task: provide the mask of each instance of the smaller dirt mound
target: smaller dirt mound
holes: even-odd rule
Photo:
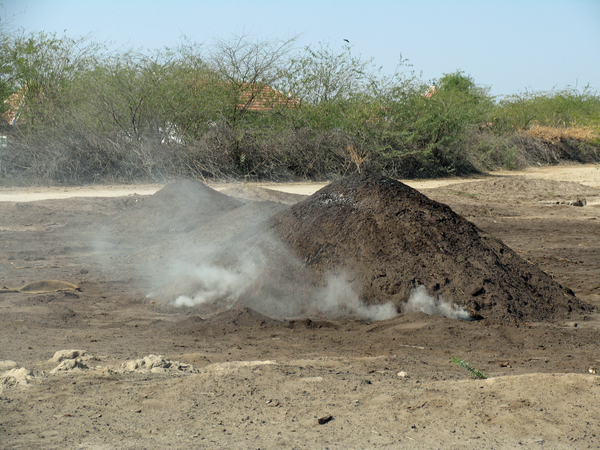
[[[233,308],[214,315],[206,319],[195,316],[187,318],[171,326],[172,331],[177,334],[200,334],[205,333],[209,334],[222,333],[229,333],[241,328],[247,328],[245,329],[271,327],[281,325],[283,322],[264,315],[248,307],[242,307],[238,308]]]
[[[523,203],[536,203],[554,200],[558,202],[565,199],[576,200],[600,196],[600,189],[572,182],[537,179],[531,179],[514,177],[489,180],[452,185],[425,191],[433,193],[439,192],[470,197],[475,201],[497,201],[498,197],[508,199],[516,204]]]
[[[87,359],[93,358],[87,351],[83,350],[63,350],[55,352],[53,357],[48,361],[54,363],[59,363],[65,360],[74,360],[78,358]]]
[[[251,186],[237,186],[233,187],[227,188],[219,192],[231,197],[243,200],[260,201],[268,201],[291,205],[292,205],[308,197],[303,195],[277,191],[271,189]]]
[[[109,227],[115,231],[128,233],[175,232],[187,232],[211,221],[216,217],[243,205],[241,201],[231,198],[212,189],[200,182],[191,180],[183,180],[169,184],[150,197],[140,199],[115,217],[111,219]]]
[[[62,350],[56,352],[49,362],[55,363],[59,363],[55,368],[50,371],[51,374],[76,372],[89,370],[91,362],[98,361],[95,357],[84,350]]]
[[[132,360],[122,364],[121,368],[126,372],[157,373],[176,373],[180,372],[191,373],[198,373],[198,371],[193,365],[170,360],[160,355],[151,354],[140,359]]]
[[[486,235],[473,224],[455,213],[447,206],[429,199],[415,190],[390,178],[362,174],[348,177],[333,183],[274,218],[271,228],[294,252],[317,278],[323,280],[332,274],[344,274],[354,290],[368,304],[391,302],[403,306],[416,286],[424,285],[430,294],[468,308],[486,318],[516,321],[543,321],[565,318],[572,310],[581,311],[586,308],[570,291],[563,288],[543,272],[522,259],[499,240]]]
[[[30,370],[22,367],[9,370],[4,373],[0,374],[0,392],[1,394],[4,386],[8,387],[15,386],[25,386],[29,384],[34,380],[34,373]]]

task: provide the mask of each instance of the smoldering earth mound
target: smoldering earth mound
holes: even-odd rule
[[[560,286],[546,274],[518,256],[500,241],[487,235],[446,206],[397,181],[379,176],[354,175],[333,183],[292,207],[272,201],[237,200],[195,181],[180,181],[167,186],[154,195],[132,205],[110,219],[108,226],[119,240],[119,246],[133,249],[121,259],[130,267],[138,267],[141,276],[153,280],[150,290],[154,298],[170,308],[188,307],[190,314],[210,315],[229,308],[247,306],[272,318],[307,317],[321,314],[337,316],[351,315],[382,319],[372,311],[365,313],[363,305],[380,306],[390,302],[402,311],[414,288],[424,286],[429,294],[468,308],[477,315],[490,319],[533,322],[558,320],[587,309],[570,291]]]
[[[301,259],[316,278],[324,279],[332,275],[343,274],[362,300],[369,304],[391,302],[401,307],[415,287],[423,284],[429,293],[470,309],[485,318],[533,322],[563,319],[573,312],[583,312],[587,307],[568,289],[563,288],[544,272],[524,260],[500,241],[484,233],[473,224],[452,211],[449,207],[430,199],[404,184],[386,177],[358,174],[332,183],[305,200],[280,213],[272,220],[271,229]]]

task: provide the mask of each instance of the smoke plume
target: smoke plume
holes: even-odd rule
[[[207,264],[200,265],[195,267],[182,262],[175,263],[174,267],[180,277],[196,285],[192,290],[191,296],[183,295],[178,296],[172,303],[175,306],[186,306],[190,307],[211,302],[218,300],[224,300],[230,308],[240,297],[255,278],[257,274],[256,267],[251,261],[245,261],[234,269],[229,269]]]
[[[462,307],[452,304],[441,297],[435,298],[429,295],[424,285],[418,285],[411,293],[409,299],[402,309],[402,313],[417,312],[423,312],[427,314],[447,317],[447,318],[464,320],[469,321],[473,320],[471,314]]]
[[[385,320],[397,315],[397,308],[391,303],[380,305],[367,305],[361,301],[343,276],[331,276],[324,287],[309,284],[299,271],[297,263],[294,279],[284,280],[287,284],[286,289],[277,288],[276,284],[283,281],[273,277],[272,273],[275,269],[269,265],[265,256],[255,248],[245,253],[236,263],[227,268],[214,263],[206,262],[194,265],[189,262],[178,261],[170,265],[168,290],[171,294],[169,305],[191,307],[213,303],[228,308],[238,305],[247,306],[272,317],[290,317],[310,315],[324,315],[328,317],[355,317],[366,320]],[[205,261],[212,258],[204,257]]]
[[[354,317],[366,320],[385,320],[398,315],[398,308],[392,303],[368,305],[359,298],[358,294],[363,288],[352,274],[337,274],[319,278],[282,242],[269,230],[269,219],[286,207],[273,203],[251,202],[243,203],[213,190],[198,182],[184,181],[167,186],[145,201],[128,206],[100,231],[94,245],[105,271],[118,272],[120,276],[138,280],[151,298],[178,307],[203,307],[199,310],[209,312],[236,306],[246,306],[271,317],[282,318],[322,315],[332,317]],[[467,320],[471,315],[462,308],[451,305],[443,299],[430,297],[423,286],[418,286],[411,295],[402,312],[422,311],[426,313]]]
[[[352,289],[342,276],[329,277],[326,287],[318,291],[313,298],[313,307],[318,311],[330,316],[337,317],[342,317],[353,316],[367,320],[384,320],[392,318],[398,314],[397,308],[391,303],[372,305],[368,305],[361,301],[358,296]]]

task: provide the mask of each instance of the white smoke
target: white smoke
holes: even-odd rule
[[[397,316],[398,310],[393,303],[366,305],[355,292],[362,287],[347,281],[349,277],[343,275],[329,276],[324,287],[315,286],[314,278],[305,264],[294,256],[289,248],[265,229],[260,208],[249,207],[247,211],[235,209],[230,220],[225,216],[202,224],[185,234],[166,235],[155,244],[126,256],[128,265],[137,269],[147,284],[144,288],[151,291],[147,296],[166,301],[170,305],[179,307],[214,306],[220,309],[236,306],[247,306],[271,317],[285,318],[320,314],[331,317],[354,317],[366,320],[385,320]],[[418,285],[403,308],[403,312],[422,311],[426,313],[467,320],[472,317],[462,308],[454,306],[440,298],[436,299],[427,295],[425,287]],[[126,252],[115,241],[115,236],[100,236],[95,244],[98,255],[109,269],[115,267],[113,257]],[[179,230],[189,226],[190,216],[174,217],[167,228]],[[125,266],[121,265],[117,270],[124,270]],[[181,210],[189,207],[183,204]]]
[[[262,254],[258,251],[239,252],[239,257],[226,263],[217,263],[218,248],[209,246],[191,245],[186,250],[188,251],[193,248],[193,257],[188,253],[183,252],[171,262],[167,264],[167,270],[156,279],[162,281],[154,288],[163,296],[171,297],[169,304],[180,307],[185,306],[190,307],[218,302],[220,306],[231,308],[260,276],[259,270],[264,264]]]
[[[373,305],[367,305],[359,299],[359,298],[342,276],[330,277],[325,288],[317,292],[314,297],[312,307],[318,311],[330,316],[337,317],[343,317],[352,316],[367,320],[373,321],[390,319],[398,314],[397,309],[392,303]]]
[[[168,191],[176,205],[164,205],[165,197],[147,202],[146,209],[137,208],[119,215],[105,230],[99,233],[93,243],[96,254],[104,269],[116,272],[115,276],[130,277],[135,280],[150,298],[178,307],[206,306],[202,311],[216,310],[236,306],[246,306],[272,317],[284,318],[315,315],[334,317],[354,317],[367,320],[384,320],[399,314],[394,304],[368,305],[361,301],[345,276],[329,276],[324,287],[315,285],[315,280],[303,261],[299,260],[287,246],[265,229],[263,222],[273,214],[273,209],[254,206],[250,203],[232,210],[230,218],[218,208],[219,197],[212,198],[192,183],[181,183]],[[208,212],[216,210],[215,214],[198,215],[195,211],[206,206]],[[130,229],[132,218],[139,219],[134,229]]]
[[[290,298],[282,298],[261,290],[260,299],[245,295],[265,273],[265,258],[256,249],[252,252],[248,252],[233,265],[227,268],[208,262],[195,265],[188,262],[176,262],[171,265],[170,277],[172,281],[171,289],[188,294],[178,296],[169,302],[173,306],[188,307],[219,302],[220,305],[230,308],[237,304],[242,304],[254,308],[267,315],[281,317],[303,315],[323,315],[334,318],[351,317],[372,321],[385,320],[395,317],[399,312],[393,303],[370,305],[363,303],[342,274],[328,277],[325,287],[317,287],[297,294]],[[402,313],[423,312],[427,314],[468,321],[473,320],[471,315],[465,308],[450,303],[442,297],[434,298],[428,294],[425,286],[419,285],[411,293],[408,300],[402,307]]]
[[[251,284],[256,276],[256,266],[251,262],[248,261],[233,269],[228,269],[208,264],[204,264],[196,267],[183,263],[176,263],[174,267],[179,268],[178,272],[179,276],[190,281],[195,284],[192,296],[180,295],[171,303],[175,306],[186,306],[190,307],[223,299],[230,308]]]
[[[243,294],[255,284],[264,272],[261,267],[262,258],[254,258],[241,261],[234,267],[226,268],[207,263],[195,266],[188,263],[179,262],[172,265],[172,279],[179,284],[179,288],[192,293],[188,295],[180,295],[170,302],[171,305],[180,307],[184,306],[189,307],[216,302],[223,302],[225,307],[231,308],[240,300],[248,306],[260,309],[264,314],[279,316],[286,315],[293,316],[304,313],[311,315],[320,314],[330,317],[354,317],[372,321],[389,319],[397,315],[397,308],[391,303],[380,305],[365,305],[342,276],[330,277],[325,287],[312,289],[307,292],[299,293],[293,298],[275,298],[264,292],[258,304]]]
[[[443,316],[448,318],[469,321],[473,320],[472,316],[467,310],[460,306],[454,305],[440,297],[436,298],[429,295],[424,285],[418,285],[411,293],[409,299],[402,309],[402,313],[419,312],[423,312],[430,315]]]
[[[166,265],[170,268],[159,277],[164,282],[156,289],[171,298],[169,305],[180,307],[189,307],[214,304],[220,307],[247,306],[272,317],[285,318],[303,316],[323,315],[334,318],[353,317],[370,321],[387,320],[398,315],[398,308],[392,303],[369,305],[360,300],[345,275],[328,276],[325,287],[311,286],[301,275],[294,279],[279,279],[278,283],[286,285],[287,289],[278,289],[277,281],[265,275],[278,269],[270,266],[262,252],[256,246],[244,253],[239,248],[237,257],[226,266],[216,262],[215,253],[218,249],[210,247],[196,247],[193,253],[200,256],[194,261],[177,260]],[[469,321],[473,319],[470,313],[462,307],[452,304],[441,297],[434,298],[428,294],[425,286],[419,284],[411,293],[408,300],[402,307],[402,313],[421,312],[428,314]],[[302,264],[286,253],[288,260],[298,264],[294,268],[300,273]],[[273,246],[280,247],[276,241],[270,241]],[[286,251],[281,246],[279,251]],[[152,292],[148,297],[155,297]]]
[[[166,293],[171,299],[168,303],[173,306],[184,307],[213,304],[227,308],[244,305],[270,316],[284,318],[322,314],[329,317],[354,317],[366,320],[383,320],[391,318],[398,314],[397,308],[391,303],[380,305],[365,305],[342,275],[328,277],[325,287],[313,286],[301,272],[306,269],[275,240],[269,237],[268,243],[287,255],[287,263],[291,266],[283,268],[285,273],[291,268],[296,269],[295,277],[280,279],[272,277],[274,271],[280,270],[272,265],[257,246],[245,251],[238,247],[236,258],[224,267],[215,255],[219,249],[208,247],[195,248],[195,253],[201,257],[195,263],[181,259],[168,264],[170,270],[155,279],[166,281],[160,286],[156,286],[159,292]]]

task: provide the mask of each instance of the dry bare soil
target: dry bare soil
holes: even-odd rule
[[[435,203],[411,193],[419,202],[398,209],[411,212],[412,228],[389,229],[389,209],[352,183],[347,191],[329,191],[308,199],[298,193],[311,192],[322,186],[217,186],[219,192],[189,181],[164,187],[144,187],[143,193],[113,197],[79,197],[29,201],[45,192],[0,191],[0,284],[12,289],[0,294],[0,447],[10,449],[49,448],[237,448],[242,449],[347,448],[600,448],[600,380],[594,371],[600,360],[600,171],[590,165],[498,174],[475,179],[411,184]],[[437,303],[440,295],[481,318],[469,321],[404,310],[411,288],[422,284]],[[473,250],[483,245],[513,256],[498,259],[498,272],[508,265],[518,265],[519,282],[491,276],[475,282],[481,264]],[[320,227],[324,222],[354,224],[352,212],[376,210],[373,220],[361,219],[359,229],[325,227],[312,241],[295,219]],[[409,252],[408,236],[420,236],[419,222],[433,218],[426,226],[434,246],[424,242],[419,253],[394,260],[388,242]],[[75,283],[81,290],[36,291],[62,287],[57,284],[16,289],[41,279]],[[431,224],[448,221],[420,208],[430,204],[437,213],[452,214],[437,201],[459,214],[446,229]],[[490,377],[479,380],[450,360],[454,355]],[[474,272],[446,274],[450,255]],[[537,285],[559,297],[543,298]],[[360,204],[360,209],[318,209]],[[526,299],[515,294],[529,288]],[[374,309],[389,300],[391,307]],[[373,269],[385,254],[385,264]],[[476,237],[464,242],[467,231]]]

